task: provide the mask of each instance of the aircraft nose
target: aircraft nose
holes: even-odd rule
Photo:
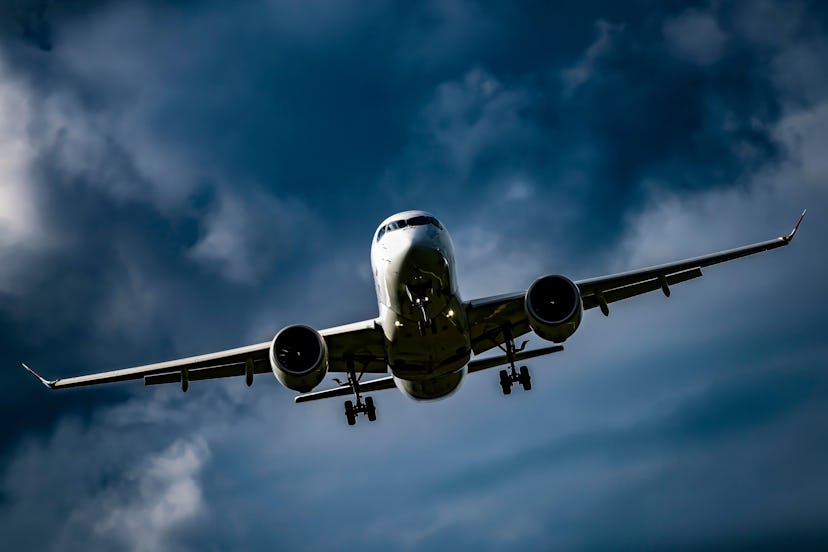
[[[396,257],[393,268],[395,273],[408,274],[427,272],[439,273],[446,267],[446,259],[433,235],[420,228],[411,228],[405,235],[407,239],[402,245],[402,249]]]
[[[404,264],[424,270],[434,270],[442,268],[445,262],[444,258],[441,252],[435,248],[433,244],[415,241],[410,244],[404,256]]]

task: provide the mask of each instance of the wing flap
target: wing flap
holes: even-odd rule
[[[488,358],[472,360],[468,365],[468,372],[472,373],[498,366],[504,365],[509,363],[509,358],[505,355]],[[538,349],[516,353],[514,356],[514,361],[517,362],[557,352],[564,351],[563,345],[556,345]]]
[[[244,363],[235,363],[226,365],[192,370],[188,369],[187,378],[190,381],[196,381],[221,378],[242,376],[246,376],[246,367]],[[175,372],[153,375],[144,376],[144,382],[146,386],[164,384],[177,384],[181,382],[181,370]],[[271,373],[271,368],[269,363],[263,360],[254,361],[254,368],[253,373],[258,374]]]
[[[298,395],[293,399],[295,403],[307,402],[335,397],[348,396],[353,394],[350,385],[343,385],[338,387],[324,390],[311,392]],[[370,392],[391,389],[395,387],[393,376],[389,376],[366,381],[359,384],[360,392]]]

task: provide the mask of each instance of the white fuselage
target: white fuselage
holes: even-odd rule
[[[378,301],[379,317],[384,332],[388,365],[400,390],[415,399],[431,399],[446,396],[457,388],[463,378],[471,350],[468,325],[463,306],[458,294],[453,247],[449,234],[433,216],[421,211],[407,211],[387,218],[375,233],[371,251],[371,263]]]

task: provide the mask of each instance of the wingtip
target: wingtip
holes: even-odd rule
[[[55,384],[57,380],[47,380],[41,376],[31,368],[27,365],[25,363],[21,363],[22,367],[26,369],[26,370],[36,378],[45,386],[48,388],[53,389]]]
[[[792,241],[794,237],[797,232],[800,225],[805,217],[808,209],[804,209],[798,220],[793,228],[789,234],[782,238],[787,242]]]

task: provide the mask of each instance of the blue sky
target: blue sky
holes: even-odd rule
[[[152,2],[26,0],[0,4],[0,415],[0,535],[10,548],[47,550],[400,549],[673,549],[677,548],[824,549],[828,544],[828,344],[824,339],[828,181],[828,18],[819,2],[582,2],[562,9],[540,2],[425,1],[418,4],[350,1]],[[532,361],[534,390],[501,398],[495,373],[475,374],[451,400],[419,405],[392,391],[376,394],[379,421],[346,427],[340,400],[300,405],[273,378],[193,384],[188,394],[133,383],[50,394],[18,367],[22,359],[52,378],[175,358],[269,339],[286,323],[304,323],[321,328],[376,316],[368,255],[375,225],[399,209],[429,209],[452,232],[464,298],[522,290],[537,276],[555,271],[579,279],[765,240],[788,231],[803,207],[810,213],[792,247],[706,270],[704,278],[677,287],[668,301],[658,293],[613,306],[609,319],[590,311],[562,354]]]

